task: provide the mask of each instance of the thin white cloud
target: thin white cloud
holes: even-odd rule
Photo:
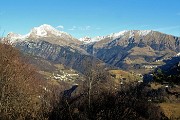
[[[60,25],[55,28],[61,29],[64,29],[64,26]]]
[[[67,30],[74,31],[75,30],[79,31],[83,31],[96,30],[101,30],[103,28],[98,27],[94,28],[96,27],[92,27],[89,25],[85,26],[73,26]]]
[[[74,29],[75,31],[77,27],[75,26],[71,27],[73,28],[67,29],[73,31]]]
[[[179,16],[180,16],[180,12],[176,14],[178,15]]]
[[[85,30],[90,30],[91,28],[91,26],[87,26],[86,25]]]
[[[87,31],[91,29],[91,26],[84,26],[82,27],[78,27],[78,30],[85,31]]]
[[[84,27],[80,26],[82,27],[73,26],[72,28],[68,29],[69,30],[73,31],[74,30],[87,31],[91,29],[91,26],[82,26]]]
[[[167,26],[169,27],[165,27],[153,29],[153,30],[160,31],[169,30],[180,29],[180,26]]]
[[[139,28],[149,27],[149,25],[142,25],[138,27],[141,27]]]

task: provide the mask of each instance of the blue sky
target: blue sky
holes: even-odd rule
[[[39,26],[43,24],[48,24],[53,26],[62,31],[68,32],[75,37],[78,38],[86,36],[94,37],[95,36],[101,36],[106,35],[124,30],[154,30],[177,36],[180,36],[180,0],[0,0],[0,34],[2,35],[4,30],[4,36],[9,32],[13,32],[21,34],[26,34],[34,27]]]

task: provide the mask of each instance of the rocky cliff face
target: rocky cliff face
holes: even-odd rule
[[[33,28],[28,34],[24,35],[22,35],[14,33],[9,33],[5,39],[7,41],[8,41],[17,48],[21,50],[23,53],[32,55],[33,58],[33,56],[37,56],[47,60],[49,60],[55,63],[60,63],[77,70],[82,73],[86,71],[91,67],[93,66],[91,65],[97,63],[105,66],[104,62],[101,61],[91,55],[84,50],[85,49],[80,48],[80,45],[83,43],[77,39],[73,37],[69,34],[58,30],[49,25],[45,24],[38,27]]]
[[[60,63],[79,71],[79,72],[84,73],[88,67],[90,67],[93,60],[94,60],[98,63],[99,61],[101,64],[101,61],[94,58],[82,50],[74,49],[73,47],[67,46],[61,46],[56,44],[52,44],[46,41],[40,41],[36,42],[32,41],[26,41],[22,42],[16,43],[16,48],[20,49],[23,53],[32,55],[33,56],[37,56],[53,62],[54,63]]]
[[[174,36],[161,33],[156,31],[148,30],[134,30],[122,31],[118,33],[113,33],[109,35],[105,36],[100,36],[93,38],[86,37],[79,40],[73,37],[69,34],[58,30],[49,25],[44,24],[38,27],[33,28],[27,35],[22,35],[11,33],[5,38],[12,43],[24,53],[28,53],[32,55],[41,57],[45,59],[60,63],[73,68],[83,73],[91,62],[95,60],[102,64],[107,64],[127,70],[132,69],[138,69],[143,67],[148,68],[153,68],[156,66],[157,62],[173,56],[180,52],[180,38]],[[148,65],[154,65],[152,66],[146,66]]]

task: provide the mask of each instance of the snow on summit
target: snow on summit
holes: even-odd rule
[[[11,44],[12,43],[13,43],[17,41],[22,41],[26,39],[27,37],[27,35],[22,35],[11,32],[7,35],[7,37]]]
[[[102,36],[98,36],[93,38],[86,36],[85,37],[78,39],[81,41],[85,43],[86,44],[96,42],[101,40],[106,37]]]
[[[148,35],[150,33],[154,31],[151,30],[123,30],[125,31],[121,31],[116,33],[111,33],[110,35],[104,36],[99,36],[92,38],[87,36],[83,38],[78,39],[86,44],[88,43],[92,43],[95,42],[100,41],[106,38],[116,39],[116,38],[128,36],[130,38],[134,36],[136,35],[134,34],[136,34],[143,37],[144,36]]]
[[[60,31],[56,29],[50,25],[46,24],[44,24],[38,27],[34,27],[31,31],[30,34],[40,37],[47,37],[48,35],[49,34],[57,36],[68,35],[67,33]]]
[[[48,38],[54,37],[63,38],[65,40],[70,40],[74,39],[71,35],[65,32],[61,31],[58,30],[50,25],[46,24],[43,24],[38,27],[34,27],[28,34],[24,35],[17,34],[13,33],[12,32],[7,35],[8,40],[12,43],[19,42],[17,41],[22,41],[26,40],[30,38],[35,40],[39,38],[43,38],[50,37]],[[115,39],[120,37],[124,37],[126,36],[130,38],[134,36],[136,35],[134,34],[141,36],[145,36],[152,32],[152,30],[126,30],[116,33],[111,33],[110,35],[104,36],[99,36],[92,38],[87,36],[83,38],[80,38],[79,41],[81,41],[85,43],[85,44],[90,43],[91,43],[103,40],[103,39],[108,38]]]
[[[138,34],[140,36],[145,36],[149,34],[149,33],[153,31],[151,30],[123,30],[125,31],[121,31],[117,33],[113,33],[109,35],[109,37],[113,37],[114,39],[119,37],[127,35],[126,36],[132,37],[136,34]]]
[[[63,38],[68,40],[72,38],[72,36],[67,33],[63,32],[64,31],[60,31],[56,29],[50,25],[46,24],[44,24],[38,27],[35,27],[30,31],[31,32],[25,35],[22,35],[11,32],[7,35],[8,40],[12,43],[25,40],[29,38],[33,38],[37,39],[35,38],[47,37],[51,37],[53,36]]]

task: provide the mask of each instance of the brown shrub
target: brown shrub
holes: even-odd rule
[[[51,97],[49,96],[50,88],[52,86],[48,86],[44,80],[41,80],[36,72],[36,70],[29,65],[24,62],[23,61],[18,50],[17,50],[10,45],[6,44],[0,44],[0,119],[43,119],[47,118],[46,113],[48,113],[50,109],[51,104],[50,106]]]

